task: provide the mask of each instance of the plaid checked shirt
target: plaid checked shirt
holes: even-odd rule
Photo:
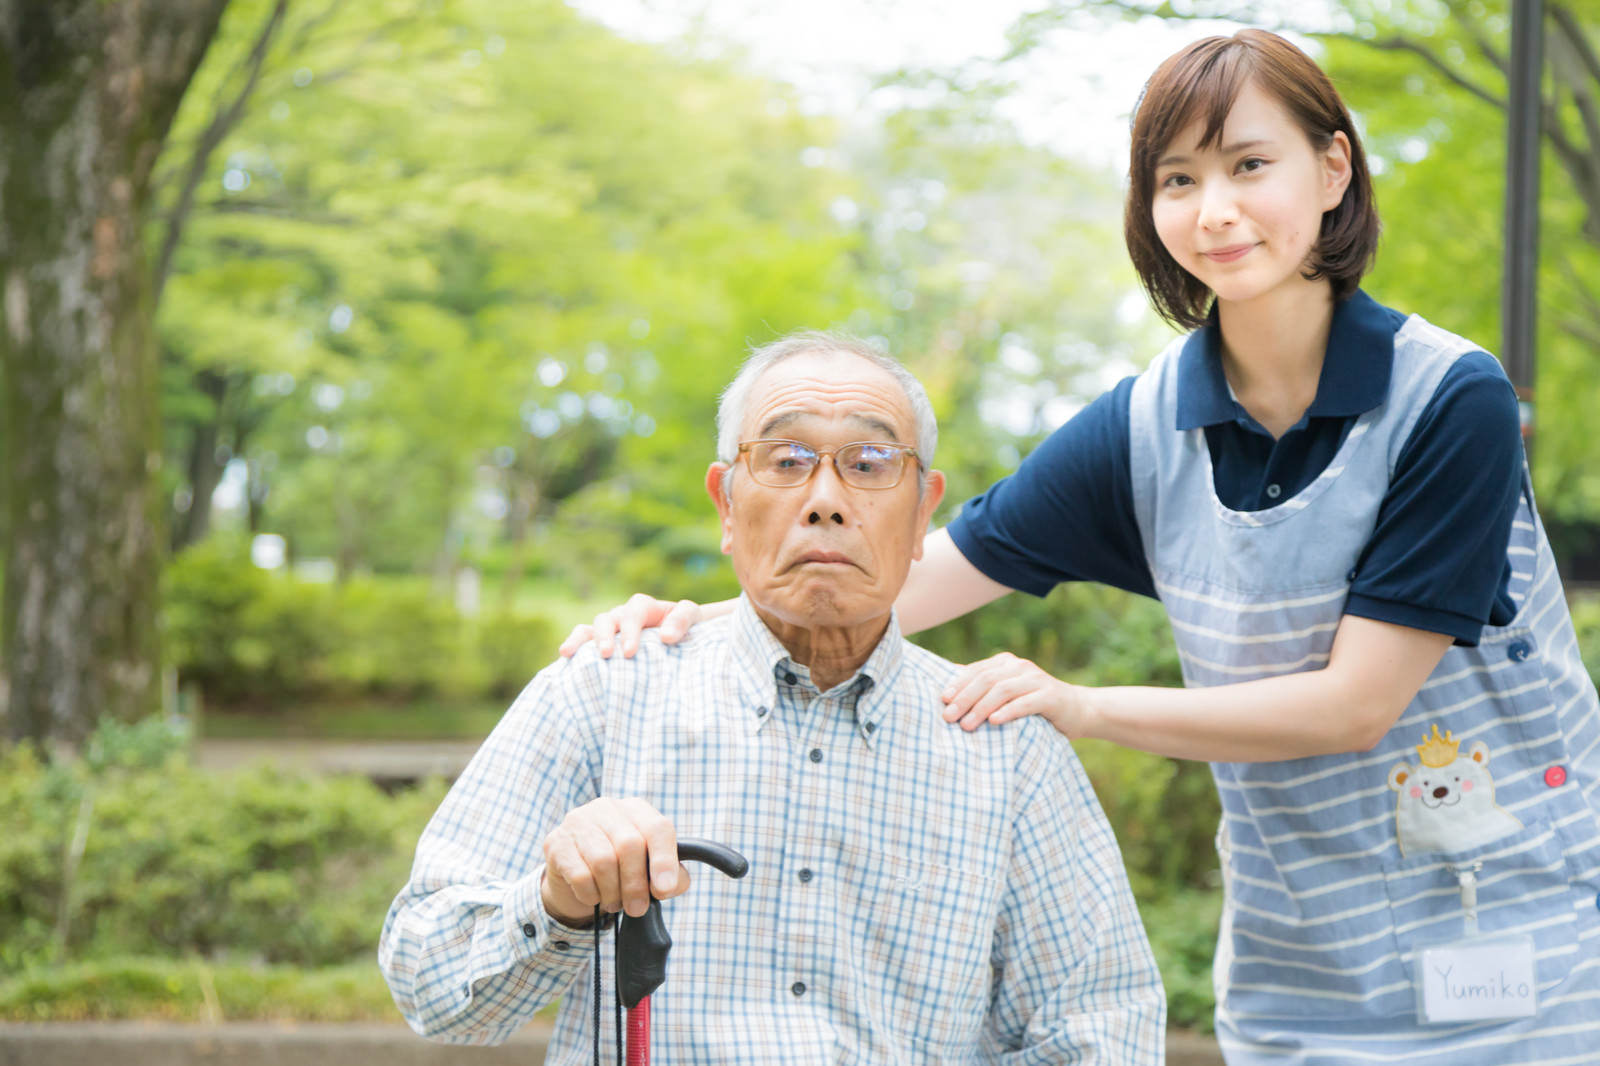
[[[662,1063],[1159,1063],[1163,1059],[1165,1005],[1162,988],[1111,831],[1069,744],[1038,717],[968,733],[942,721],[940,692],[957,668],[902,639],[895,621],[856,677],[820,694],[742,598],[732,616],[699,625],[676,647],[647,637],[633,660],[598,658],[591,646],[541,672],[525,689],[456,782],[420,839],[413,874],[386,916],[378,957],[397,1004],[416,1032],[448,1043],[481,1044],[502,1041],[558,997],[562,1002],[547,1063],[570,1066],[592,1061],[593,933],[555,923],[541,909],[542,840],[568,811],[602,795],[642,797],[670,818],[680,833],[732,845],[751,861],[739,882],[698,866],[689,893],[662,904],[674,943],[666,981],[651,998],[653,1059]],[[605,943],[602,1054],[612,1057],[612,950]]]

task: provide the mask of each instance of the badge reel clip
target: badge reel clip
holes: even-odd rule
[[[1483,937],[1479,930],[1478,889],[1482,861],[1446,866],[1459,882],[1464,934],[1456,940],[1419,947],[1416,957],[1417,1018],[1424,1024],[1444,1024],[1468,1021],[1499,1021],[1533,1016],[1538,1008],[1533,939],[1526,935]]]

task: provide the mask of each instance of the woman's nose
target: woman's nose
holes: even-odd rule
[[[1237,205],[1232,191],[1225,182],[1211,181],[1202,189],[1201,207],[1199,225],[1207,229],[1214,229],[1229,225],[1238,220]]]

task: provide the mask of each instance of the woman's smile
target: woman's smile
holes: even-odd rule
[[[1256,243],[1242,243],[1227,246],[1219,249],[1204,251],[1201,254],[1210,261],[1217,263],[1228,263],[1236,261],[1242,258],[1256,247]]]

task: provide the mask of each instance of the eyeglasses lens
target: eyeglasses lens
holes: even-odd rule
[[[849,485],[867,489],[889,488],[897,484],[903,467],[904,453],[902,449],[871,443],[853,443],[841,448],[833,456],[840,477]],[[793,487],[808,481],[820,460],[819,453],[796,442],[771,441],[758,443],[750,451],[751,469],[759,481],[774,487]]]

